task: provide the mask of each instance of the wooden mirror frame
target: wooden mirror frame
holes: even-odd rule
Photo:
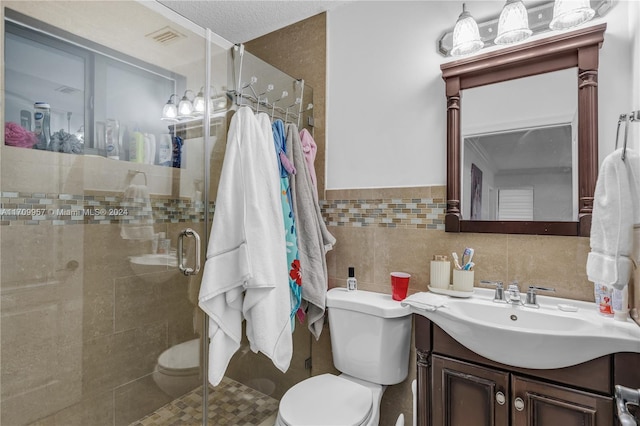
[[[598,171],[598,72],[599,50],[604,40],[606,23],[542,39],[448,63],[441,65],[442,77],[445,81],[447,104],[447,206],[445,218],[445,231],[450,232],[466,232],[590,236],[593,197]],[[480,221],[463,220],[460,208],[461,190],[461,90],[555,71],[577,67],[578,101],[578,222],[506,221]]]

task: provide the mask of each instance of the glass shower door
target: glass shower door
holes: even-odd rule
[[[202,255],[206,246],[208,206],[205,161],[214,143],[204,130],[201,111],[188,111],[175,117],[162,116],[165,104],[178,108],[183,97],[192,104],[207,82],[207,42],[203,30],[149,2],[74,1],[3,1],[2,12],[4,100],[0,105],[5,130],[0,147],[0,185],[1,419],[1,424],[129,425],[176,399],[201,387],[200,340],[203,321],[197,303],[201,275],[185,276],[179,269],[179,236],[187,228],[203,236]],[[196,257],[194,239],[188,235],[183,241],[184,265],[192,267]],[[46,115],[33,107],[37,101],[47,104]],[[196,423],[201,403],[194,393]],[[176,353],[183,363],[174,363]]]

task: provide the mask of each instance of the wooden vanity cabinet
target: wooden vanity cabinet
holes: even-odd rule
[[[619,380],[621,372],[631,381],[628,385],[639,388],[638,378],[631,378],[622,370],[627,369],[637,370],[640,354],[621,354],[609,355],[578,365],[559,369],[541,370],[517,368],[494,362],[471,351],[457,342],[436,325],[424,317],[415,315],[418,389],[418,426],[612,426],[616,424],[613,392],[614,380]]]
[[[509,418],[508,405],[506,399],[509,394],[509,373],[464,362],[438,355],[432,355],[432,364],[433,379],[432,388],[432,425],[495,426],[509,425]]]
[[[511,406],[512,424],[519,426],[543,426],[547,425],[570,426],[584,426],[588,425],[597,426],[613,425],[614,413],[613,397],[607,397],[576,389],[552,384],[512,375],[511,380],[511,388],[512,402]]]

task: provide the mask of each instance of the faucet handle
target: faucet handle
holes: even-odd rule
[[[531,286],[527,287],[529,288],[529,291],[533,291],[534,292],[537,290],[544,291],[555,292],[555,288],[544,287],[536,286],[531,285]]]
[[[493,285],[497,287],[495,288],[503,288],[503,282],[501,281],[482,280],[481,280],[480,283],[488,285]]]
[[[497,281],[481,280],[480,283],[489,285],[493,285],[496,287],[493,301],[497,303],[506,303],[506,299],[505,299],[503,283],[502,281]]]
[[[538,308],[539,306],[537,302],[537,297],[536,291],[540,290],[541,291],[555,292],[555,288],[543,287],[530,285],[528,288],[525,305],[531,307]]]

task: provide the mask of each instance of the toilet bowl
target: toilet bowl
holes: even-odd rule
[[[173,346],[164,351],[158,358],[156,368],[153,374],[153,378],[157,386],[166,393],[174,398],[181,396],[197,387],[200,383],[200,371],[199,360],[200,340],[197,338]]]
[[[387,295],[360,290],[349,292],[341,288],[333,288],[327,294],[327,305],[334,365],[343,375],[324,374],[306,379],[290,388],[281,399],[275,426],[328,426],[332,425],[349,426],[378,426],[380,417],[380,401],[387,386],[403,382],[408,374],[411,322],[410,310]]]

